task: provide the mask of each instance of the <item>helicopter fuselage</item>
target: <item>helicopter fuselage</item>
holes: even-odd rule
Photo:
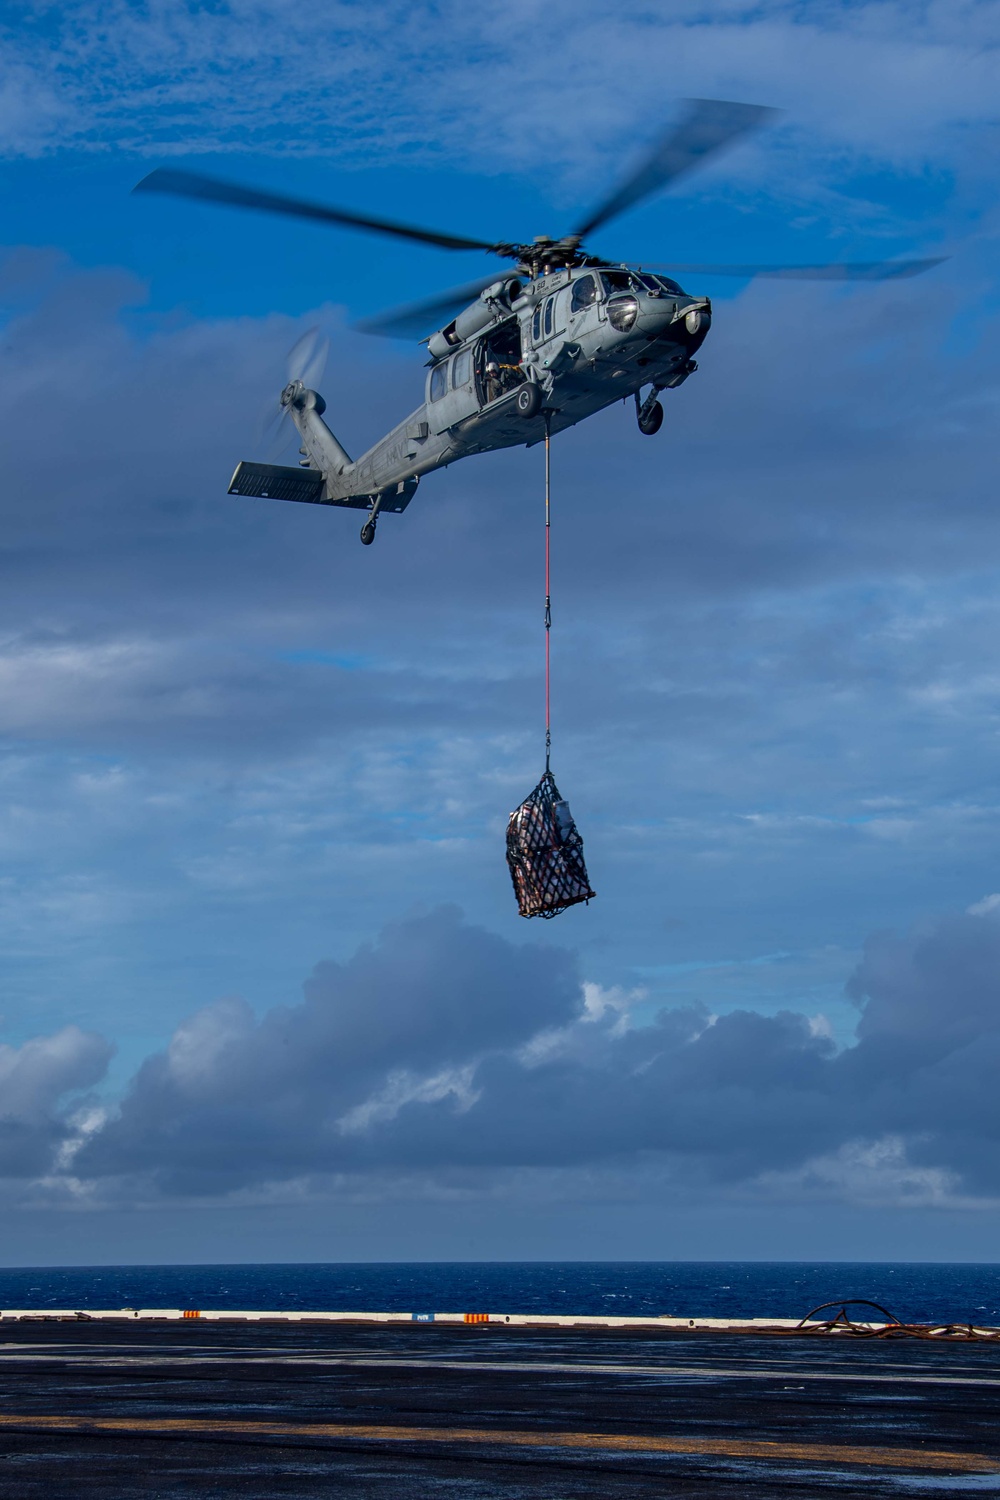
[[[662,390],[680,385],[696,367],[693,357],[711,326],[709,299],[688,296],[673,280],[612,265],[561,267],[527,280],[508,275],[490,287],[451,323],[427,340],[429,354],[424,403],[353,462],[323,420],[323,397],[294,381],[281,394],[302,439],[302,484],[296,487],[297,471],[244,463],[237,469],[230,492],[266,494],[373,511],[404,509],[422,476],[471,455],[543,440],[547,424],[554,434],[627,397],[651,386],[647,406]],[[254,486],[254,473],[270,473],[270,488]],[[289,475],[283,495],[274,475]]]

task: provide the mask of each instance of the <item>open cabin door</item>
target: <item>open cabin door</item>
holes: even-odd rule
[[[476,347],[476,379],[478,400],[481,407],[486,407],[498,400],[524,381],[525,375],[521,366],[522,354],[521,334],[518,318],[512,317],[492,329],[479,340]]]

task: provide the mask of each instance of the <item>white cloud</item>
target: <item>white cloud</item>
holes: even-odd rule
[[[596,1022],[604,1019],[611,1013],[617,1016],[616,1030],[623,1030],[627,1025],[629,1012],[647,997],[648,991],[641,986],[627,991],[620,986],[605,987],[590,981],[585,981],[583,985],[583,1021]]]
[[[83,1032],[79,1027],[69,1026],[52,1035],[32,1039],[17,1047],[0,1043],[0,1120],[38,1124],[50,1117],[60,1100],[67,1092],[90,1086],[103,1075],[111,1050],[105,1040]]]
[[[253,1016],[248,1005],[237,997],[214,1002],[183,1022],[173,1034],[167,1052],[167,1064],[171,1077],[183,1085],[196,1084],[209,1078],[219,1066],[223,1053],[234,1042],[246,1037],[253,1025]]]
[[[739,156],[739,178],[768,175],[775,191],[787,191],[788,144],[810,155],[813,172],[797,172],[798,191],[832,211],[840,196],[830,185],[849,159],[882,157],[914,170],[946,158],[968,124],[994,120],[999,32],[995,8],[984,0],[961,7],[961,25],[944,5],[813,6],[807,16],[790,0],[763,5],[703,3],[629,13],[565,0],[543,7],[525,0],[492,14],[449,0],[432,8],[391,2],[375,8],[333,4],[312,15],[307,29],[288,0],[242,0],[209,8],[172,0],[138,6],[122,0],[75,0],[5,34],[6,81],[0,96],[8,152],[25,154],[74,146],[102,149],[113,143],[150,155],[227,151],[356,158],[474,161],[480,169],[508,170],[543,160],[589,186],[600,141],[609,171],[635,137],[638,120],[655,126],[682,93],[746,98],[787,107],[791,121],[786,140]],[[879,210],[858,202],[852,209],[878,227]]]
[[[458,1116],[474,1106],[479,1096],[473,1084],[476,1068],[475,1062],[462,1067],[445,1069],[430,1076],[422,1078],[404,1069],[392,1070],[381,1087],[367,1099],[347,1111],[333,1123],[343,1135],[360,1135],[370,1130],[373,1126],[393,1121],[404,1106],[411,1104],[434,1104],[448,1100]]]
[[[968,914],[975,916],[985,916],[997,911],[1000,907],[1000,893],[993,893],[970,905],[967,909]]]
[[[760,1190],[787,1200],[795,1196],[833,1198],[846,1204],[904,1209],[911,1208],[992,1210],[1000,1206],[1000,1197],[962,1193],[958,1174],[943,1168],[914,1165],[909,1159],[906,1140],[890,1134],[873,1141],[849,1142],[833,1153],[813,1159],[791,1173],[764,1173],[759,1180]]]

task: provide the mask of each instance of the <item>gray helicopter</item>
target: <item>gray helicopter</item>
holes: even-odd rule
[[[367,512],[360,540],[372,543],[379,514],[405,510],[423,475],[474,454],[538,442],[631,395],[640,433],[653,436],[664,421],[660,394],[680,387],[697,369],[695,356],[711,327],[712,309],[708,297],[690,295],[667,273],[840,280],[876,280],[912,276],[940,263],[941,258],[813,265],[629,265],[586,253],[582,242],[598,228],[758,127],[778,112],[769,108],[714,100],[688,100],[679,121],[660,138],[638,166],[573,232],[557,240],[542,236],[529,243],[486,242],[357,214],[189,172],[157,169],[133,191],[165,193],[361,229],[459,251],[483,251],[514,263],[513,270],[455,288],[435,299],[362,322],[362,331],[423,339],[429,356],[423,404],[354,461],[324,421],[325,401],[312,386],[321,368],[315,343],[306,338],[279,401],[302,438],[299,467],[242,461],[235,470],[228,493],[352,508]]]

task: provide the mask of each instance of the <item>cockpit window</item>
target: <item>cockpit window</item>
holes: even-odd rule
[[[576,280],[573,284],[571,303],[571,313],[576,313],[590,306],[597,300],[598,292],[596,280],[592,273]]]
[[[447,363],[441,363],[434,367],[431,374],[429,395],[432,402],[440,399],[446,394],[447,386]]]
[[[632,290],[632,278],[627,271],[609,270],[602,270],[600,274],[606,290],[610,293]]]
[[[671,295],[683,295],[682,289],[678,283],[669,278],[648,273],[637,274],[636,280],[642,283],[646,288],[655,293],[665,291]]]

